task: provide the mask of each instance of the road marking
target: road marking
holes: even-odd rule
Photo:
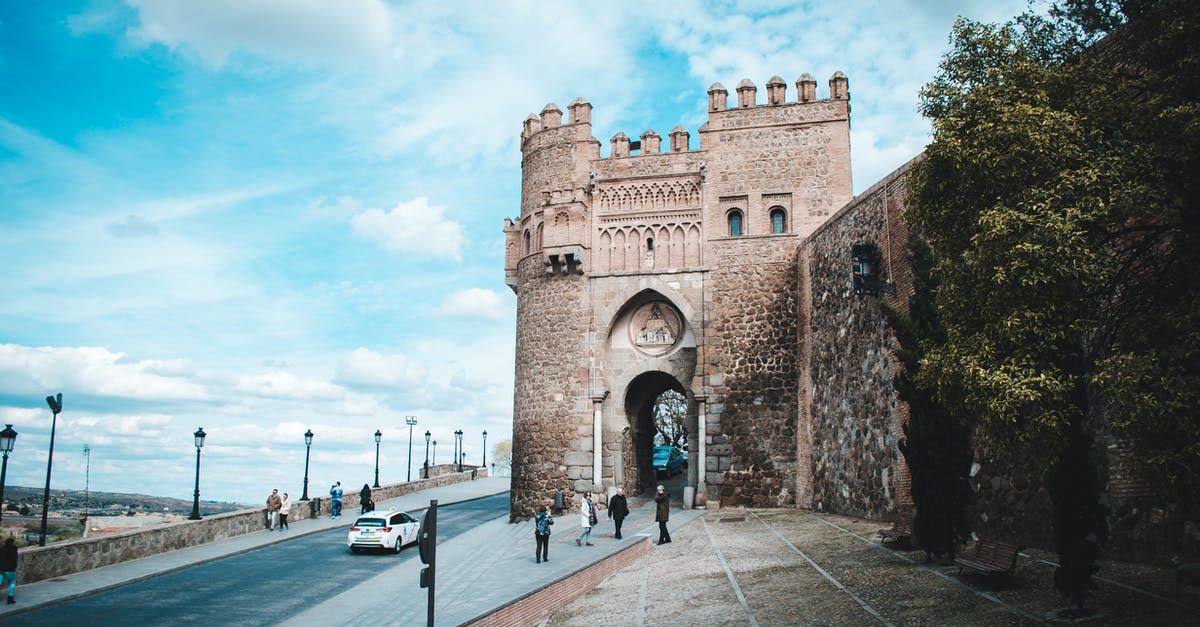
[[[760,518],[756,512],[750,511],[751,515],[802,558],[837,588],[848,595],[854,600],[867,612],[880,622],[891,627],[893,626],[871,606],[827,572],[806,554],[765,521]]]
[[[708,526],[704,516],[700,516],[699,518],[711,544],[717,555],[718,559],[726,574],[735,593],[735,595],[742,607],[750,623],[754,627],[760,627],[740,588],[735,578],[713,536]]]
[[[964,587],[978,596],[992,602],[1017,615],[1040,624],[1045,624],[1044,620],[1024,612],[994,596],[976,588],[957,578],[949,576],[941,571],[926,564],[919,563],[905,555],[881,545],[868,538],[861,536],[838,525],[828,521],[818,516],[813,516],[818,520],[827,525],[835,528],[846,534],[861,540],[873,548],[898,557],[948,581]]]

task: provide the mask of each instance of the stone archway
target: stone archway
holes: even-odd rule
[[[672,375],[661,371],[647,371],[633,378],[625,390],[625,410],[630,426],[628,441],[629,453],[624,461],[626,482],[635,493],[643,492],[654,487],[657,482],[656,474],[652,467],[652,458],[655,432],[653,409],[655,401],[660,395],[669,390],[677,392],[690,400],[687,423],[689,433],[694,433],[696,418],[687,389]]]

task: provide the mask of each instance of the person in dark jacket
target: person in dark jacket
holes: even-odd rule
[[[16,572],[18,557],[18,550],[12,537],[6,539],[5,543],[0,549],[0,586],[4,583],[8,583],[8,590],[7,603],[11,604],[15,603]]]
[[[656,520],[659,526],[660,536],[657,544],[661,545],[672,542],[667,527],[667,521],[669,520],[670,498],[666,492],[664,486],[659,485],[656,490],[656,494],[654,498],[656,505]]]
[[[618,488],[615,495],[610,499],[608,507],[608,515],[614,522],[615,532],[614,539],[622,539],[621,530],[623,520],[629,513],[627,502],[623,488]]]
[[[374,503],[371,496],[372,494],[369,484],[364,483],[364,485],[360,493],[360,499],[361,513],[365,513],[374,509]]]
[[[535,519],[535,538],[536,542],[535,553],[535,558],[537,563],[544,561],[548,562],[548,547],[551,531],[550,527],[554,524],[554,519],[548,512],[547,507],[543,505],[540,508]]]

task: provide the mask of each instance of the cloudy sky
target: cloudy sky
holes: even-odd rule
[[[519,215],[520,127],[527,114],[583,96],[594,105],[593,128],[607,156],[608,137],[686,126],[696,146],[709,85],[750,79],[761,88],[777,73],[790,85],[805,71],[818,78],[818,97],[827,97],[827,78],[841,69],[851,81],[853,183],[857,194],[916,154],[928,140],[928,125],[916,112],[917,90],[934,73],[956,15],[995,22],[1024,10],[1024,0],[783,2],[617,1],[586,3],[341,0],[71,0],[51,2],[0,2],[0,419],[20,432],[8,469],[8,485],[44,484],[51,417],[44,396],[65,395],[56,431],[53,488],[84,488],[84,444],[91,446],[90,488],[191,498],[194,476],[193,430],[202,425],[209,434],[202,458],[202,498],[259,503],[273,486],[298,496],[303,476],[303,431],[314,430],[310,491],[323,492],[334,479],[352,487],[373,480],[375,429],[382,429],[381,481],[405,480],[409,416],[418,417],[412,466],[424,460],[424,430],[438,440],[437,461],[448,462],[454,429],[464,430],[466,456],[478,463],[485,428],[489,446],[511,435],[515,298],[503,281],[503,218]]]

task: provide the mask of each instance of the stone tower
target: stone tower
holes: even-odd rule
[[[635,140],[620,131],[611,138],[609,157],[601,158],[601,143],[592,136],[591,105],[581,98],[568,105],[569,120],[554,103],[526,119],[522,134],[522,186],[520,218],[506,221],[506,281],[518,296],[513,441],[512,519],[525,519],[561,491],[571,503],[583,490],[602,492],[617,484],[635,492],[652,486],[653,401],[667,389],[683,393],[689,401],[687,486],[709,497],[759,505],[794,505],[802,479],[799,468],[798,257],[801,240],[851,199],[848,79],[839,71],[829,79],[828,99],[816,99],[816,81],[806,73],[796,81],[796,98],[789,103],[786,83],[777,76],[767,81],[765,103],[759,104],[756,85],[745,79],[736,87],[736,106],[730,108],[728,91],[718,83],[708,89],[708,121],[699,130],[699,146],[693,149],[687,129],[671,129],[665,152],[660,134],[648,129]]]

